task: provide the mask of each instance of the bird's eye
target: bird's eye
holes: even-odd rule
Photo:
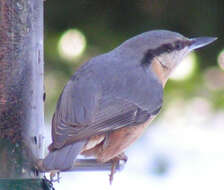
[[[180,50],[183,48],[183,44],[181,42],[177,42],[175,46],[175,49]]]

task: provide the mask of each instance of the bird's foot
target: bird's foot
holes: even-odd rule
[[[59,184],[60,180],[60,170],[51,170],[50,173],[50,181],[53,182],[58,182]],[[56,175],[56,179],[55,177]]]
[[[109,176],[109,180],[111,185],[113,181],[113,177],[116,172],[117,168],[119,170],[120,161],[122,160],[123,161],[126,163],[128,159],[128,157],[123,153],[120,154],[114,158],[110,160],[112,161],[112,163],[111,172]]]
[[[37,160],[36,165],[37,169],[39,170],[37,171],[44,172],[50,172],[50,181],[53,182],[58,182],[59,184],[60,180],[60,170],[49,170],[51,171],[46,170],[46,169],[43,164],[43,160],[42,159],[38,159],[40,160]],[[56,179],[55,177],[56,175]]]

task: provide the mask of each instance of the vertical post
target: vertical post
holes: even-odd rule
[[[39,173],[35,171],[34,162],[42,156],[44,119],[43,100],[43,14],[43,0],[0,0],[0,188],[5,190],[10,189],[31,189],[35,190],[44,189]]]

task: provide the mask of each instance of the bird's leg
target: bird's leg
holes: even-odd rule
[[[58,182],[59,184],[60,180],[60,170],[54,170],[46,171],[46,170],[43,165],[43,161],[44,160],[40,159],[38,161],[37,159],[36,167],[37,167],[39,171],[44,172],[50,172],[50,181],[53,182]],[[55,180],[54,177],[56,176],[57,173],[57,176]]]
[[[119,154],[119,155],[112,159],[111,160],[112,163],[111,172],[109,176],[109,180],[111,185],[113,181],[113,177],[116,172],[117,168],[119,165],[120,160],[122,160],[126,163],[128,159],[128,157],[124,154],[126,153],[123,153]]]
[[[51,170],[50,173],[50,181],[53,182],[58,182],[59,184],[60,180],[60,170]],[[56,179],[53,178],[57,175]]]

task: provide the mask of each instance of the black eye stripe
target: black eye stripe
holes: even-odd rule
[[[174,44],[174,50],[180,50],[184,48],[189,45],[190,45],[190,42],[188,41],[176,41]]]
[[[177,42],[175,45],[175,49],[179,50],[183,48],[183,43]]]
[[[166,52],[169,53],[176,50],[180,50],[191,44],[191,41],[186,41],[188,40],[182,41],[183,40],[178,40],[172,43],[170,43],[164,44],[155,49],[150,49],[145,53],[143,59],[142,57],[141,65],[149,65],[152,59],[156,56],[158,56]]]
[[[149,65],[151,61],[155,56],[152,51],[147,51],[144,56],[142,60],[141,61],[141,65],[145,66],[143,65]]]
[[[173,49],[173,45],[171,44],[164,44],[163,50],[164,49],[165,51],[165,48],[167,52],[171,52]]]

